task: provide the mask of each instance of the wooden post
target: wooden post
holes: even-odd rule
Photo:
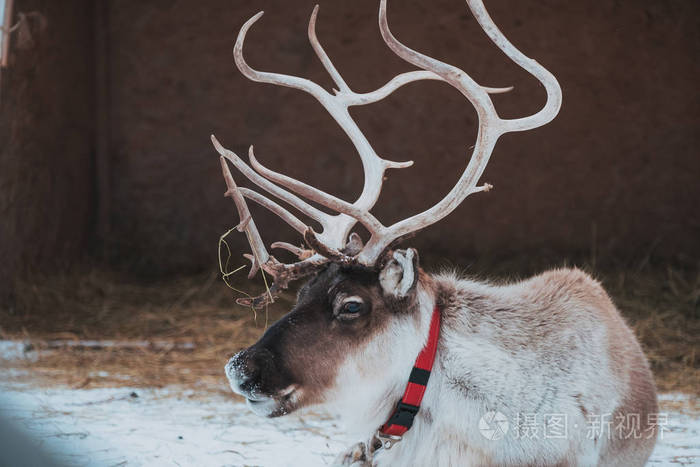
[[[9,44],[10,36],[10,29],[12,26],[12,18],[13,0],[5,0],[5,5],[3,21],[2,38],[2,45],[0,66],[3,68],[7,67],[8,63]]]

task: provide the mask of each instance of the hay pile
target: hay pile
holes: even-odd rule
[[[678,390],[690,393],[700,394],[700,306],[700,273],[686,273],[670,267],[639,272],[616,272],[603,277],[604,284],[613,298],[616,304],[633,328],[644,349],[649,360],[659,389],[663,391],[671,391]]]
[[[233,353],[255,341],[267,325],[281,316],[272,310],[255,313],[234,304],[232,291],[222,284],[216,273],[171,279],[166,282],[136,283],[116,274],[95,269],[90,271],[48,278],[40,283],[20,284],[17,303],[14,310],[2,310],[0,338],[26,340],[37,355],[35,359],[8,363],[12,366],[32,369],[34,373],[44,377],[48,384],[65,384],[75,387],[92,387],[120,385],[158,387],[173,384],[226,389],[222,366]],[[117,345],[103,346],[82,345],[84,340],[115,340]],[[158,345],[139,345],[145,341],[154,342]],[[130,342],[138,345],[124,345]]]

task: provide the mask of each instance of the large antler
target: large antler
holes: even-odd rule
[[[499,137],[505,133],[532,129],[549,123],[558,113],[561,105],[561,89],[556,79],[550,72],[515,48],[497,27],[484,7],[482,0],[467,0],[470,9],[486,34],[508,57],[539,80],[545,88],[548,100],[540,111],[530,116],[516,119],[504,119],[500,118],[487,91],[480,86],[466,73],[462,70],[413,50],[399,42],[390,31],[387,20],[386,7],[386,0],[381,0],[379,14],[379,24],[382,37],[391,50],[400,57],[415,66],[433,72],[462,93],[476,109],[479,119],[479,128],[476,141],[469,163],[455,186],[441,201],[427,210],[374,233],[358,259],[362,263],[371,263],[394,241],[434,223],[448,215],[469,195],[481,191],[488,191],[492,186],[488,184],[476,186],[488,162],[493,149]]]
[[[246,22],[240,30],[234,49],[235,62],[240,71],[251,80],[290,87],[304,91],[315,97],[346,133],[357,150],[363,165],[364,183],[362,192],[356,202],[350,203],[295,179],[275,172],[261,165],[254,156],[252,145],[249,152],[250,165],[224,147],[212,136],[213,145],[221,155],[229,195],[234,199],[241,219],[239,230],[245,231],[253,252],[251,275],[260,267],[273,276],[275,290],[286,287],[289,280],[308,273],[329,260],[373,266],[384,252],[397,241],[443,218],[455,209],[468,195],[491,188],[488,184],[477,186],[497,139],[504,133],[531,129],[545,124],[555,118],[561,103],[561,91],[555,77],[536,62],[526,57],[509,42],[489,17],[481,0],[466,0],[477,20],[487,34],[506,55],[540,81],[547,91],[547,101],[544,107],[534,115],[517,119],[500,119],[488,94],[506,92],[513,88],[489,88],[480,86],[462,70],[417,52],[400,43],[389,30],[386,14],[386,0],[380,0],[379,25],[384,42],[402,59],[422,69],[400,74],[378,89],[368,93],[356,93],[349,88],[318,41],[315,30],[318,6],[314,8],[308,27],[308,37],[316,54],[338,88],[332,94],[310,80],[293,76],[254,70],[245,61],[242,50],[247,31],[264,13],[259,13]],[[470,161],[455,187],[439,202],[428,210],[386,227],[370,212],[380,194],[385,171],[390,168],[407,168],[412,162],[392,162],[378,156],[348,112],[350,106],[371,104],[384,98],[405,84],[420,80],[441,80],[458,89],[476,108],[480,123],[476,142]],[[268,254],[247,208],[245,198],[250,199],[273,212],[302,234],[315,254],[278,242],[271,245],[292,251],[304,259],[299,263],[284,265]],[[260,193],[236,186],[223,158],[228,160],[256,185],[321,225],[322,231],[317,234],[289,211]],[[371,234],[368,243],[351,258],[340,252],[356,222],[360,222]],[[299,196],[336,212],[333,216],[319,210]],[[268,292],[269,298],[257,301],[265,304],[274,298]]]

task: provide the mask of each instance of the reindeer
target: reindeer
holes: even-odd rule
[[[579,269],[555,269],[520,282],[502,285],[473,281],[453,273],[427,274],[420,266],[416,249],[398,249],[399,242],[450,214],[467,196],[490,190],[490,184],[477,185],[498,139],[504,133],[529,130],[547,124],[559,113],[562,92],[555,76],[513,46],[490,18],[481,0],[466,1],[484,31],[505,55],[537,79],[546,88],[547,103],[535,114],[516,119],[500,119],[489,95],[511,89],[482,87],[462,70],[411,49],[395,39],[388,26],[386,0],[380,0],[379,25],[384,42],[397,56],[420,69],[399,74],[374,92],[355,93],[342,78],[316,37],[315,26],[319,6],[313,10],[307,33],[315,53],[338,87],[332,94],[308,79],[251,69],[242,55],[247,30],[263,15],[259,12],[241,27],[234,49],[235,64],[251,80],[299,89],[315,97],[351,139],[364,167],[364,187],[359,197],[351,203],[263,166],[249,149],[250,166],[214,138],[228,190],[240,216],[238,230],[245,233],[252,249],[250,278],[261,268],[273,282],[262,296],[237,299],[243,305],[257,308],[270,304],[293,280],[307,278],[291,311],[266,331],[257,343],[233,356],[224,368],[233,391],[245,397],[250,408],[261,416],[278,417],[312,405],[324,406],[341,417],[359,442],[338,457],[336,465],[416,466],[517,465],[643,465],[653,449],[658,429],[653,419],[658,407],[650,368],[635,337],[600,284]],[[385,225],[370,212],[379,196],[386,170],[408,168],[413,162],[396,162],[379,157],[348,112],[348,107],[375,103],[409,82],[438,79],[460,91],[479,113],[479,131],[469,163],[453,189],[433,207],[391,225]],[[303,236],[308,249],[277,241],[270,247],[292,252],[299,260],[284,264],[268,253],[245,201],[250,200],[273,212]],[[322,227],[319,233],[268,196],[236,185],[227,163],[232,163],[249,181]],[[559,415],[558,436],[546,436],[548,415]],[[633,424],[634,434],[615,429],[620,418]],[[359,221],[369,234],[365,244],[353,229]],[[314,207],[314,203],[328,209],[333,215]],[[590,426],[597,419],[601,427]]]

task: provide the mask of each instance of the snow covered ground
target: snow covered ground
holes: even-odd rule
[[[0,393],[0,415],[11,420],[41,443],[42,447],[56,459],[71,465],[106,466],[125,465],[239,466],[248,465],[273,466],[327,466],[339,451],[349,444],[339,424],[331,418],[310,413],[271,420],[256,417],[241,403],[220,395],[197,396],[191,390],[110,388],[102,389],[35,389],[5,384]],[[700,465],[700,418],[676,411],[670,413],[663,439],[659,441],[649,465]],[[686,395],[663,395],[662,399],[676,406],[690,403]]]
[[[45,451],[55,459],[70,465],[113,466],[117,465],[142,466],[241,466],[245,465],[278,466],[286,465],[301,466],[327,465],[344,446],[342,432],[334,420],[320,416],[296,416],[274,420],[262,419],[252,414],[244,404],[223,396],[212,395],[202,398],[190,392],[173,389],[150,390],[121,388],[79,390],[65,389],[33,389],[8,387],[0,393],[0,415],[17,423],[20,428],[40,442]]]
[[[151,389],[117,388],[85,389],[56,388],[40,389],[26,382],[10,382],[11,370],[0,371],[0,417],[10,420],[57,460],[69,465],[102,466],[225,466],[321,466],[330,464],[338,452],[350,444],[337,420],[317,413],[309,413],[270,420],[256,417],[240,402],[230,397],[214,393],[202,394],[180,388]],[[700,465],[700,417],[697,400],[687,395],[667,394],[661,396],[661,411],[668,413],[668,422],[650,462],[652,466]],[[20,351],[7,344],[0,343],[0,360]]]

